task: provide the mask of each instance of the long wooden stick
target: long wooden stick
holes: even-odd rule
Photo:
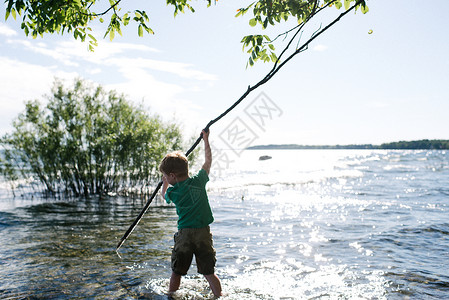
[[[248,88],[240,98],[224,112],[216,118],[210,121],[205,128],[206,131],[211,126],[222,118],[235,108],[238,105],[254,90],[267,82],[291,59],[296,55],[307,49],[308,45],[316,38],[340,20],[341,18],[352,10],[363,1],[359,1],[347,10],[339,15],[335,20],[330,23],[324,28],[314,34],[307,42],[297,49],[280,64],[278,65],[279,59],[269,73],[265,77],[252,87],[248,85]],[[135,220],[124,234],[117,246],[116,250],[117,252],[138,224],[152,202],[157,193],[162,186],[162,181],[160,181],[149,199]],[[200,142],[202,138],[202,134],[201,133],[195,142],[185,154],[187,156],[193,151]],[[283,51],[281,55],[285,52],[297,35],[296,33]],[[298,31],[302,29],[302,26]]]
[[[123,244],[127,238],[137,226],[140,221],[145,213],[148,209],[152,201],[163,184],[162,179],[158,184],[156,188],[142,210],[141,211],[135,220],[128,229],[123,236],[117,246],[116,251],[120,250],[119,249]]]

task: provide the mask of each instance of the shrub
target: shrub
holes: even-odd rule
[[[31,178],[40,183],[41,189],[51,194],[63,193],[78,196],[83,195],[115,193],[126,193],[149,194],[151,185],[160,177],[157,168],[159,163],[166,153],[182,147],[182,138],[179,125],[163,122],[159,116],[155,115],[150,116],[142,107],[133,105],[122,96],[113,91],[106,92],[101,86],[93,86],[77,78],[72,89],[65,88],[61,82],[57,80],[48,99],[48,103],[45,107],[38,101],[28,101],[25,109],[13,122],[14,131],[2,137],[1,142],[4,147],[2,172],[7,179],[12,180]]]

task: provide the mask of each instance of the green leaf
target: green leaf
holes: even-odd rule
[[[129,24],[130,18],[127,12],[123,17],[122,20],[123,18],[123,24],[126,26]]]
[[[115,36],[115,33],[113,29],[112,28],[109,32],[109,37],[110,41],[114,41],[113,40]]]
[[[74,5],[75,4],[76,7],[82,7],[81,1],[79,0],[73,0],[71,1]]]
[[[141,11],[141,13],[144,18],[146,22],[149,22],[149,18],[145,11]]]
[[[141,38],[143,35],[143,28],[141,24],[138,26],[138,34]]]
[[[264,22],[263,23],[263,29],[266,29],[268,25],[268,18],[265,18]]]
[[[11,14],[13,17],[15,21],[16,19],[16,11],[13,7],[11,10]]]
[[[257,25],[257,21],[254,17],[253,19],[250,19],[249,24],[251,27],[255,27]]]
[[[142,25],[147,33],[152,34],[154,34],[154,31],[149,27],[144,24],[142,24]]]
[[[88,34],[89,38],[92,38],[90,39],[94,41],[97,42],[96,38],[91,34]]]
[[[22,10],[25,6],[25,5],[24,1],[15,1],[15,9],[20,16]]]
[[[369,9],[367,5],[362,4],[361,6],[361,10],[363,14],[365,14],[369,12]]]

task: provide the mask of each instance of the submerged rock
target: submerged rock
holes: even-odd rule
[[[266,155],[262,155],[264,156],[260,156],[259,159],[260,160],[267,160],[272,158],[273,157]]]

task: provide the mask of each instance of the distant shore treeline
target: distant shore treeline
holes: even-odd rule
[[[287,144],[279,144],[261,145],[253,146],[246,148],[249,150],[270,150],[307,149],[387,149],[410,150],[440,150],[449,149],[449,140],[434,140],[422,139],[424,140],[408,141],[401,141],[397,142],[385,143],[379,145],[367,144],[334,145],[309,145]]]

